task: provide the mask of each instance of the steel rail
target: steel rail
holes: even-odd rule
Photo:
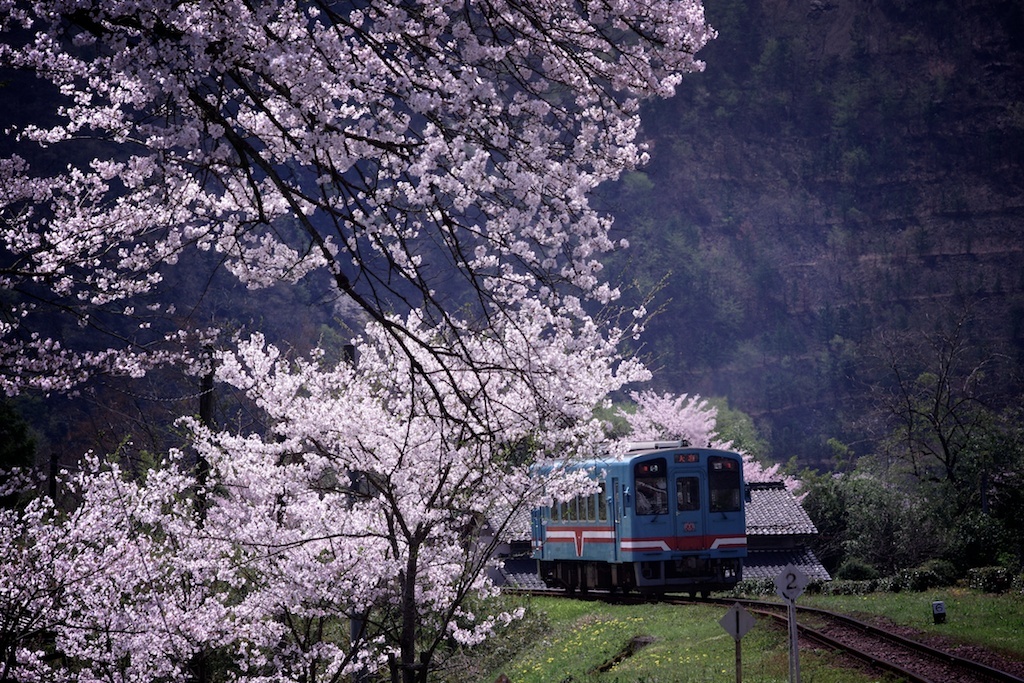
[[[837,640],[817,630],[798,622],[797,627],[800,635],[839,652],[859,660],[878,670],[894,674],[899,677],[907,683],[942,683],[923,676],[886,659],[879,657]],[[780,612],[758,608],[748,608],[751,612],[774,619],[784,625],[788,623],[788,616]]]
[[[1024,679],[974,660],[950,653],[849,616],[823,609],[797,605],[798,614],[817,616],[858,630],[874,638],[886,640],[902,648],[995,683],[1024,683]],[[896,663],[885,660],[843,643],[815,629],[798,623],[798,629],[814,640],[846,652],[862,660],[887,669],[912,681],[924,683],[943,683],[943,681],[933,681],[908,670]],[[785,622],[788,616],[780,612],[784,607],[781,603],[743,599],[712,598],[695,602],[725,605],[740,604]]]

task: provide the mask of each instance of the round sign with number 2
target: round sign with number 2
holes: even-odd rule
[[[807,575],[799,568],[791,564],[785,567],[775,580],[776,592],[780,597],[787,601],[795,601],[797,597],[803,593],[808,583],[809,579]]]

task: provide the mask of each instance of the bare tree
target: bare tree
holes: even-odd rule
[[[961,496],[959,505],[977,505],[986,487],[986,472],[994,463],[987,462],[993,454],[983,445],[994,429],[999,407],[993,389],[1004,356],[981,347],[971,331],[976,322],[966,308],[949,315],[933,319],[934,327],[930,329],[877,336],[875,348],[879,374],[872,388],[876,414],[882,427],[879,444],[886,463],[920,481],[946,485]]]

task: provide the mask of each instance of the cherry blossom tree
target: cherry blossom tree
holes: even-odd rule
[[[37,668],[42,663],[39,654],[25,647],[26,643],[35,641],[42,627],[49,622],[54,605],[54,592],[48,578],[46,558],[38,550],[33,531],[44,527],[40,524],[41,516],[36,503],[20,513],[10,509],[0,509],[0,680],[18,680],[20,673]]]
[[[11,566],[32,567],[44,590],[24,600],[53,639],[33,650],[27,637],[10,660],[16,678],[68,676],[50,661],[65,662],[80,680],[179,680],[197,676],[198,664],[216,652],[221,666],[243,681],[333,681],[344,675],[390,667],[394,680],[424,681],[438,650],[451,640],[473,646],[518,614],[471,607],[492,593],[483,569],[492,564],[493,543],[479,543],[484,523],[499,533],[521,509],[533,507],[549,496],[584,486],[586,473],[552,472],[545,481],[528,472],[536,454],[585,455],[600,442],[600,422],[589,417],[609,388],[648,377],[641,363],[618,360],[616,341],[568,330],[550,341],[542,358],[531,348],[514,349],[548,387],[526,386],[521,375],[470,368],[448,375],[466,386],[443,385],[452,406],[442,411],[433,403],[437,389],[417,380],[411,361],[381,326],[371,325],[357,347],[360,363],[328,366],[321,352],[291,360],[258,335],[240,342],[236,351],[220,353],[217,378],[245,393],[263,413],[267,428],[259,434],[216,431],[191,418],[183,419],[210,471],[200,483],[190,455],[174,451],[142,481],[126,476],[116,462],[90,458],[68,484],[80,501],[68,515],[58,515],[44,498],[32,503],[34,522],[23,525],[32,537],[6,547],[29,550],[31,560],[12,557]],[[542,334],[544,322],[524,319],[509,337],[477,339],[477,359],[515,342],[526,327]],[[504,430],[487,443],[464,427],[475,414],[489,414]],[[477,395],[487,406],[466,407],[457,394]],[[433,359],[425,351],[417,361],[428,369]],[[417,320],[402,324],[423,334]],[[559,396],[557,403],[537,398]]]
[[[556,452],[571,458],[578,449],[599,445],[600,425],[589,416],[611,387],[648,377],[645,369],[636,362],[617,363],[615,343],[602,342],[595,328],[589,334],[567,330],[550,340],[542,357],[518,339],[525,330],[543,335],[546,323],[533,315],[521,319],[507,337],[475,339],[474,357],[479,361],[495,354],[515,353],[532,370],[524,376],[469,367],[450,376],[463,386],[444,385],[450,409],[440,411],[433,400],[437,389],[419,381],[396,344],[386,344],[386,332],[376,326],[359,350],[358,367],[322,368],[315,360],[288,367],[277,359],[277,352],[255,339],[243,345],[237,355],[224,357],[217,376],[247,393],[267,412],[273,432],[254,444],[229,433],[204,435],[205,454],[216,471],[237,473],[245,481],[230,487],[263,492],[250,499],[258,508],[244,517],[257,523],[238,543],[251,548],[265,538],[265,522],[282,503],[280,491],[307,491],[317,497],[311,504],[291,505],[284,546],[301,546],[303,554],[318,555],[308,538],[329,538],[338,573],[327,582],[344,596],[339,605],[364,616],[369,633],[383,639],[405,680],[421,680],[437,648],[450,638],[469,645],[480,641],[505,615],[479,616],[466,609],[466,595],[487,593],[483,570],[490,561],[492,545],[475,543],[481,524],[490,523],[499,534],[519,510],[536,505],[546,488],[527,471],[537,454]],[[489,441],[473,438],[472,415],[485,415],[502,430]],[[322,482],[345,472],[336,502],[331,506]],[[305,573],[286,566],[274,575],[283,583]],[[458,395],[476,395],[482,406],[463,406]],[[417,361],[429,369],[432,361],[426,353]],[[407,320],[403,325],[415,329],[422,323]],[[525,443],[533,452],[515,453]],[[345,485],[356,476],[354,491]],[[243,528],[231,519],[228,528]]]
[[[698,396],[662,394],[648,390],[630,393],[636,410],[618,409],[618,413],[627,423],[630,431],[626,440],[633,441],[682,440],[693,446],[725,448],[729,445],[718,438],[715,432],[716,409]]]
[[[588,324],[582,301],[611,302],[618,292],[600,278],[600,255],[625,244],[609,237],[610,219],[589,207],[588,191],[644,160],[643,146],[636,141],[640,101],[671,94],[684,73],[703,67],[693,56],[713,36],[697,0],[641,2],[377,2],[361,4],[315,0],[254,3],[238,0],[107,2],[0,0],[0,64],[35,75],[54,86],[53,108],[17,130],[17,152],[0,161],[0,286],[23,294],[4,309],[0,333],[4,389],[11,394],[29,385],[51,391],[67,390],[97,371],[138,375],[211,341],[180,318],[161,323],[174,295],[160,288],[169,268],[190,268],[210,253],[250,289],[326,272],[337,291],[394,336],[410,358],[427,349],[442,368],[471,361],[467,340],[529,299],[541,303],[559,325]],[[45,332],[39,317],[58,310],[108,336],[106,346]],[[442,335],[423,337],[401,323],[412,310]],[[41,151],[68,160],[63,168],[36,161]],[[116,326],[111,318],[130,315],[133,327]],[[505,370],[518,371],[515,358],[501,358]]]
[[[598,438],[591,411],[607,394],[648,375],[638,363],[617,356],[622,336],[637,332],[591,316],[619,295],[601,276],[601,255],[626,245],[587,200],[592,188],[645,161],[637,114],[644,99],[670,96],[684,74],[702,67],[693,55],[713,36],[697,0],[397,2],[195,0],[0,0],[0,66],[33,75],[53,87],[52,109],[14,130],[13,152],[0,159],[0,286],[9,293],[0,312],[0,381],[8,395],[27,389],[69,392],[98,372],[137,377],[170,362],[215,377],[252,401],[263,427],[243,433],[183,419],[193,442],[140,479],[126,476],[115,462],[91,459],[68,481],[78,504],[68,513],[39,498],[9,548],[39,548],[18,560],[24,567],[43,557],[47,590],[25,598],[44,622],[42,645],[17,649],[23,679],[151,680],[197,677],[210,658],[227,659],[232,677],[249,681],[332,681],[356,671],[390,667],[396,680],[424,680],[442,642],[475,643],[509,615],[474,613],[468,597],[488,594],[482,572],[489,549],[473,543],[480,524],[505,525],[514,510],[583,481],[536,482],[525,475],[529,461],[543,451],[569,457]],[[293,359],[258,334],[227,337],[186,315],[167,283],[212,261],[251,290],[322,278],[366,316],[355,365],[328,363],[325,350]],[[91,334],[72,335],[51,323],[57,312]]]
[[[731,442],[722,439],[716,432],[717,409],[699,396],[661,394],[648,390],[630,393],[636,409],[631,411],[619,408],[618,413],[627,422],[631,431],[624,441],[682,440],[694,446],[728,449],[736,448]],[[799,480],[783,471],[780,463],[774,463],[766,467],[748,453],[740,451],[743,456],[745,482],[763,482],[782,481],[791,492],[799,490],[803,484]]]

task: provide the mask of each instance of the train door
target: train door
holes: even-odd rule
[[[531,511],[531,525],[532,551],[534,559],[543,559],[543,550],[546,539],[547,521],[547,512],[548,508],[536,508]]]
[[[732,553],[737,553],[745,550],[746,540],[745,522],[743,508],[741,464],[738,459],[714,455],[707,458],[708,494],[707,508],[708,512],[708,524],[705,531],[709,547],[714,550]]]
[[[674,490],[675,496],[674,504],[675,534],[677,541],[676,550],[690,551],[701,550],[707,548],[705,536],[706,523],[704,517],[704,507],[702,503],[702,492],[707,490],[703,483],[703,476],[698,470],[675,476]]]
[[[634,505],[633,535],[635,539],[634,549],[658,552],[671,550],[669,544],[673,535],[674,520],[670,509],[666,461],[663,457],[639,462],[634,465],[633,479],[635,500]]]
[[[622,507],[622,496],[618,477],[611,478],[611,489],[608,501],[610,509],[610,518],[612,522],[614,530],[614,541],[612,545],[612,553],[611,562],[616,563],[619,561],[620,544],[621,537]]]

